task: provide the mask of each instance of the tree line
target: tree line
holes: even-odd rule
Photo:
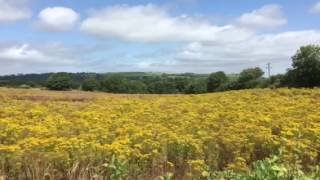
[[[40,74],[14,75],[0,77],[0,85],[4,86],[25,88],[38,87],[44,87],[50,90],[66,90],[77,89],[85,91],[98,91],[114,93],[124,93],[159,94],[174,94],[178,93],[189,94],[194,94],[212,92],[218,92],[230,90],[235,90],[257,88],[299,87],[320,87],[320,46],[316,45],[308,45],[300,48],[292,58],[292,68],[288,69],[286,73],[272,76],[269,78],[263,77],[264,73],[262,69],[258,67],[245,69],[238,74],[229,75],[222,71],[215,72],[210,74],[195,74],[191,73],[177,74],[153,73],[134,72],[124,73],[108,73],[104,74],[94,73],[68,73],[64,72]]]

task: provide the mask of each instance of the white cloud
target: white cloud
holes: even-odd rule
[[[88,44],[80,45],[82,44],[67,45],[60,43],[36,43],[0,42],[0,74],[32,73],[57,72],[61,71],[72,72],[91,72],[96,71],[101,69],[101,72],[105,72],[105,67],[111,67],[110,64],[103,64],[107,62],[102,61],[96,58],[96,53],[107,52],[109,48],[106,44],[86,45]]]
[[[28,1],[24,0],[0,0],[0,23],[8,23],[26,19],[30,18],[32,13],[31,14],[31,10],[28,7]]]
[[[72,30],[79,19],[79,14],[77,13],[73,10],[69,8],[63,7],[51,7],[43,9],[39,14],[38,17],[38,21],[36,24],[40,29],[51,32],[61,32],[68,31]]]
[[[50,72],[57,71],[76,71],[81,70],[81,66],[85,65],[81,61],[80,57],[85,55],[80,53],[83,49],[76,47],[71,48],[71,49],[60,44],[48,44],[44,43],[37,45],[38,44],[18,43],[0,43],[0,74],[30,73]]]
[[[203,19],[195,17],[182,15],[183,16],[170,16],[166,9],[150,4],[146,5],[130,6],[125,5],[110,7],[102,10],[93,12],[90,17],[83,21],[81,26],[81,30],[87,33],[98,37],[111,38],[115,37],[127,41],[150,42],[171,42],[184,41],[188,42],[193,41],[234,41],[246,39],[251,34],[247,30],[231,25],[219,26],[213,25]],[[236,33],[238,35],[231,38],[228,38]]]
[[[273,73],[285,72],[287,68],[291,67],[291,57],[293,56],[300,46],[311,44],[320,44],[320,31],[309,30],[311,31],[300,31],[286,32],[275,34],[269,34],[257,35],[245,41],[234,43],[227,43],[218,45],[209,43],[197,42],[191,43],[184,47],[174,55],[174,59],[175,65],[167,67],[164,64],[162,68],[167,68],[178,69],[184,71],[189,71],[196,70],[196,72],[211,72],[221,70],[228,72],[238,72],[245,68],[257,66],[264,68],[266,63],[271,62],[273,65]]]
[[[284,73],[286,69],[291,67],[292,62],[291,58],[301,46],[320,43],[320,31],[314,30],[310,30],[308,31],[293,31],[270,34],[257,34],[246,40],[241,42],[221,43],[220,44],[208,42],[194,42],[186,44],[175,50],[168,49],[161,54],[156,52],[160,50],[153,50],[154,52],[145,53],[134,58],[140,60],[130,63],[125,64],[121,67],[126,69],[128,71],[140,71],[175,72],[187,72],[208,73],[222,70],[229,73],[236,73],[246,68],[259,66],[264,70],[269,61],[272,65],[272,74],[280,73]]]
[[[260,8],[261,9],[253,10],[252,12],[243,14],[237,19],[237,23],[243,26],[251,28],[273,28],[282,26],[287,24],[287,19],[284,17],[280,6],[275,4],[270,4],[272,5],[266,5]]]
[[[13,45],[8,47],[4,47],[0,48],[0,59],[3,63],[5,61],[10,62],[8,61],[15,63],[17,62],[22,63],[34,63],[55,64],[68,64],[73,62],[73,60],[65,58],[60,56],[56,56],[45,52],[39,49],[40,48],[33,47],[32,48],[30,44],[19,44],[17,45]]]
[[[316,14],[320,14],[320,2],[318,2],[312,6],[310,10],[311,12]]]

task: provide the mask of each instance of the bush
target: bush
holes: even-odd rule
[[[268,87],[271,88],[277,88],[282,87],[282,83],[284,78],[284,75],[280,74],[272,76],[271,76],[268,81]]]
[[[99,83],[98,82],[95,78],[88,78],[86,79],[85,79],[81,86],[81,89],[85,91],[95,91],[99,89],[100,87]]]
[[[241,72],[237,81],[239,89],[248,89],[257,87],[259,84],[259,78],[260,80],[264,73],[259,67],[255,67],[257,68],[250,68],[246,69]]]
[[[56,73],[51,75],[48,79],[46,84],[46,88],[50,90],[60,90],[58,91],[68,90],[72,89],[72,80],[69,74],[68,73],[60,72],[61,73]]]
[[[122,77],[115,75],[109,75],[105,77],[101,84],[102,87],[101,87],[103,91],[113,93],[126,93],[127,91],[126,86],[125,88],[126,79]]]
[[[207,85],[207,91],[210,92],[214,92],[228,81],[228,77],[226,75],[223,71],[218,71],[220,72],[216,72],[209,75]]]
[[[197,94],[206,93],[207,91],[207,85],[205,81],[205,80],[198,79],[198,80],[190,82],[186,88],[184,93],[189,94]]]

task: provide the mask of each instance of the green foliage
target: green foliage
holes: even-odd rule
[[[253,169],[252,173],[249,175],[243,175],[244,179],[248,179],[253,180],[257,179],[260,180],[289,180],[293,179],[306,180],[312,180],[318,178],[319,178],[318,173],[319,172],[314,172],[309,174],[309,175],[305,174],[301,168],[298,164],[295,165],[282,163],[281,160],[278,156],[273,156],[273,157],[265,159],[266,160],[256,162]]]
[[[106,168],[107,173],[109,174],[109,178],[112,180],[125,180],[126,177],[128,173],[128,168],[127,163],[116,158],[115,155],[113,155],[110,163],[106,163],[102,165]]]
[[[239,88],[243,89],[252,88],[256,87],[259,83],[258,79],[261,78],[264,73],[261,69],[262,68],[257,67],[255,68],[250,68],[246,69],[241,72],[237,81],[239,85]]]
[[[218,179],[243,180],[312,180],[320,178],[320,171],[317,165],[308,175],[303,171],[299,165],[286,164],[282,162],[280,157],[276,156],[272,156],[271,158],[267,158],[263,160],[258,161],[253,164],[253,168],[250,172],[246,173],[236,173],[231,171],[215,172],[210,173],[210,169],[204,167],[203,174],[206,174],[205,179],[208,180]]]
[[[130,80],[120,75],[107,75],[103,81],[102,80],[101,86],[102,90],[106,92],[119,93],[132,93],[130,94],[139,93],[147,93],[147,89],[146,85],[142,82],[137,80]]]
[[[173,178],[173,173],[167,173],[166,175],[162,176],[159,177],[160,180],[172,180]]]
[[[206,81],[202,79],[198,79],[197,81],[193,81],[189,82],[189,83],[186,88],[184,92],[184,93],[189,94],[197,94],[206,93],[207,91],[207,86]]]
[[[296,82],[295,82],[297,78],[296,73],[294,70],[290,69],[289,69],[286,74],[285,74],[281,80],[281,84],[282,86],[291,87],[297,87],[297,86]]]
[[[148,93],[147,87],[144,82],[139,81],[135,81],[131,80],[132,81],[125,81],[126,93],[133,94],[140,94],[138,93],[143,94]]]
[[[99,90],[100,86],[98,80],[97,82],[96,78],[92,77],[88,77],[90,78],[85,79],[81,86],[81,89],[85,91],[94,91]]]
[[[213,180],[213,174],[212,174],[209,166],[205,165],[203,168],[202,173],[201,172],[202,179],[207,180]]]
[[[255,80],[261,77],[265,73],[260,69],[262,68],[257,67],[255,68],[250,68],[246,69],[241,72],[239,77],[238,82],[243,83],[249,82],[250,81]]]
[[[226,75],[223,71],[218,71],[220,72],[216,72],[209,75],[207,85],[207,91],[209,92],[213,92],[217,91],[217,89],[223,85],[228,81],[228,77]]]
[[[263,179],[267,180],[282,179],[287,179],[288,174],[288,170],[287,169],[284,165],[279,162],[279,158],[275,156],[271,158],[269,158],[263,161],[259,161],[254,164],[254,167],[253,174],[249,176],[253,179]]]
[[[149,88],[149,92],[151,93],[160,94],[171,94],[178,93],[178,89],[177,91],[176,86],[172,81],[163,80],[161,80],[150,84]]]
[[[190,83],[190,78],[182,77],[177,77],[179,78],[174,78],[173,81],[175,85],[175,89],[180,93],[183,93],[185,91],[187,87]]]
[[[320,46],[316,45],[308,45],[310,46],[305,46],[301,47],[298,51],[292,58],[292,62],[293,69],[289,70],[286,75],[286,82],[289,86],[300,87],[313,87],[320,86]]]
[[[50,90],[62,90],[60,91],[66,90],[70,90],[72,87],[72,80],[69,74],[64,72],[59,72],[61,73],[56,73],[51,75],[48,79],[46,85],[46,87]]]
[[[104,80],[103,80],[101,84],[102,84],[102,90],[106,92],[110,92],[114,93],[116,92],[120,93],[124,93],[126,92],[126,88],[125,83],[126,83],[126,79],[122,78],[121,76],[111,75],[110,76],[106,76]]]
[[[272,76],[271,76],[268,81],[267,84],[269,88],[278,88],[283,86],[282,84],[284,77],[284,75],[280,74]]]

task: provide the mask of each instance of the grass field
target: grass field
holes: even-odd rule
[[[296,166],[307,174],[320,163],[320,89],[308,89],[248,90],[199,95],[119,95],[99,93],[71,92],[54,92],[35,90],[0,89],[0,178],[17,179],[146,179],[169,178],[166,174],[172,173],[174,179],[209,179],[209,175],[213,172],[224,171],[239,173],[250,173],[253,163],[275,155],[280,158],[281,163]]]

